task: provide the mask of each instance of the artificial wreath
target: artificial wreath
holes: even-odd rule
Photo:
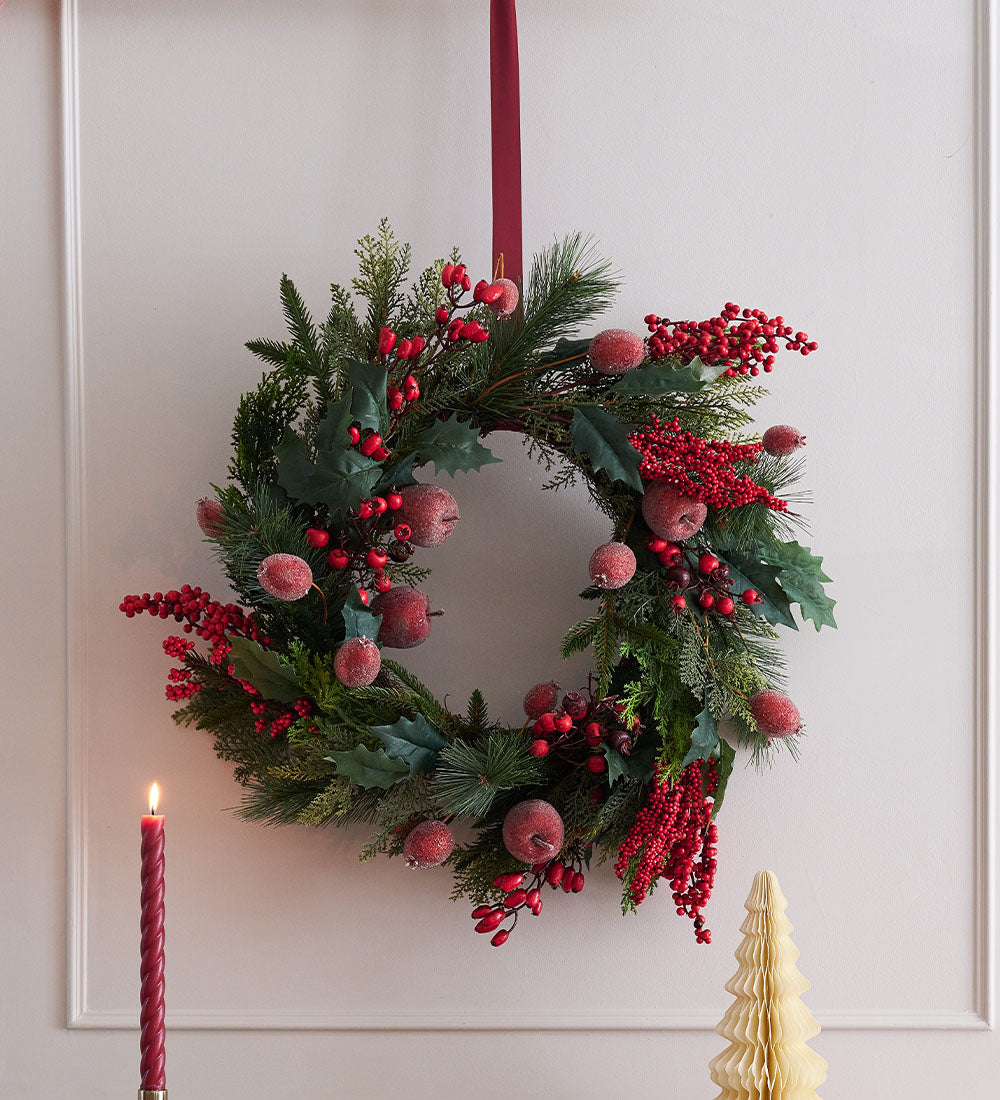
[[[615,328],[581,340],[579,330],[612,306],[618,279],[578,235],[536,256],[524,287],[502,277],[474,282],[456,253],[425,270],[407,292],[410,252],[384,223],[356,249],[360,269],[349,288],[334,284],[329,315],[317,324],[287,276],[279,289],[291,340],[253,340],[246,345],[268,368],[237,409],[228,482],[197,504],[197,519],[243,606],[214,600],[198,586],[125,597],[119,608],[185,624],[162,644],[177,664],[169,673],[167,697],[184,703],[174,720],[206,730],[246,791],[240,813],[254,821],[318,825],[366,822],[375,829],[361,856],[402,855],[411,868],[450,867],[455,896],[471,900],[477,930],[501,946],[523,912],[541,913],[543,885],[578,894],[594,853],[613,860],[625,911],[634,909],[659,882],[668,881],[677,912],[692,918],[698,943],[712,939],[702,914],[714,880],[718,814],[740,742],[761,762],[781,745],[794,748],[803,723],[784,687],[776,626],[796,628],[792,604],[817,627],[835,626],[820,559],[797,541],[801,434],[787,425],[771,427],[760,439],[750,432],[751,410],[781,347],[808,355],[817,345],[777,316],[727,303],[716,317],[695,323],[646,315],[644,335]],[[500,430],[519,432],[557,489],[582,479],[612,531],[590,558],[589,613],[566,632],[561,654],[593,650],[589,683],[563,694],[555,682],[536,683],[524,696],[525,723],[512,728],[492,720],[479,690],[454,714],[391,654],[427,642],[435,615],[419,587],[435,545],[460,534],[458,503],[448,491],[415,475],[476,470],[494,461],[487,437]],[[434,644],[446,646],[447,627],[435,626]]]

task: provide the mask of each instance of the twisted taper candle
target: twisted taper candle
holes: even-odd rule
[[[164,817],[150,814],[141,819],[141,982],[140,1045],[141,1053],[140,1072],[141,1076],[140,1089],[153,1092],[165,1089],[164,926]]]

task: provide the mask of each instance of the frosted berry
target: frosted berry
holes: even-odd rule
[[[313,583],[313,575],[308,563],[298,556],[290,554],[278,553],[265,558],[258,567],[257,572],[258,581],[263,589],[274,598],[285,601],[297,601],[306,595]]]
[[[589,561],[589,572],[592,583],[601,589],[618,589],[627,584],[633,577],[636,571],[637,563],[634,551],[624,543],[612,541],[599,546],[592,554]]]
[[[491,285],[494,287],[500,287],[502,292],[492,300],[487,302],[488,307],[497,319],[505,320],[511,317],[517,309],[519,298],[519,291],[516,283],[509,279],[501,278]],[[489,296],[493,297],[492,290]]]
[[[528,717],[538,719],[544,714],[555,710],[559,689],[559,684],[550,681],[534,685],[524,696],[523,705],[524,712]],[[555,727],[549,726],[549,732]]]
[[[673,541],[688,539],[701,529],[707,516],[707,507],[704,503],[682,495],[672,486],[663,482],[652,482],[645,490],[642,500],[642,513],[647,525],[659,537]]]
[[[210,538],[217,538],[224,534],[226,515],[224,507],[219,501],[207,497],[197,500],[196,511],[197,523],[204,534]]]
[[[334,661],[334,670],[339,682],[350,688],[355,688],[372,685],[381,670],[381,655],[375,642],[366,637],[357,637],[346,640],[337,651]]]
[[[760,732],[770,739],[788,737],[800,732],[803,725],[798,709],[792,700],[782,692],[772,689],[757,691],[750,699],[750,709]]]
[[[306,541],[309,546],[313,548],[323,548],[328,545],[330,536],[328,531],[321,529],[311,528],[306,530]]]
[[[423,821],[414,827],[407,836],[404,843],[403,854],[406,865],[412,869],[422,869],[440,865],[449,857],[455,845],[455,838],[449,827],[443,821],[437,820]]]
[[[562,846],[564,838],[564,824],[556,808],[542,799],[532,799],[516,804],[505,816],[502,831],[504,844],[510,854],[526,864],[533,864],[553,858]]]
[[[438,545],[449,537],[460,517],[457,502],[447,490],[431,484],[416,484],[402,489],[402,505],[399,516],[411,529],[410,539],[416,546],[429,547]]]
[[[374,612],[382,616],[378,639],[382,645],[390,648],[403,649],[415,647],[426,640],[431,630],[431,618],[435,613],[429,611],[429,600],[425,593],[411,587],[401,586],[376,596],[371,605]]]
[[[588,353],[591,364],[595,370],[604,375],[622,375],[641,364],[646,357],[646,344],[642,337],[627,330],[619,329],[608,329],[597,334],[591,342]]]
[[[763,449],[769,454],[775,456],[786,456],[791,454],[806,443],[806,437],[797,430],[789,425],[775,425],[765,431],[762,438]]]
[[[545,756],[550,752],[550,747],[547,741],[543,739],[536,739],[528,746],[528,751],[530,755],[536,758],[540,758]]]

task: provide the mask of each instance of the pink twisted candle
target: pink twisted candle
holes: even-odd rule
[[[141,1056],[140,1069],[142,1090],[165,1090],[164,927],[164,817],[151,814],[141,818],[141,985],[140,1042]],[[155,796],[151,795],[151,810],[155,810]]]

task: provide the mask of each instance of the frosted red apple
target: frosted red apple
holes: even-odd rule
[[[354,688],[371,685],[377,677],[381,669],[381,656],[377,643],[366,637],[357,637],[348,640],[338,649],[334,661],[334,671],[341,683],[350,688]]]
[[[767,429],[762,436],[763,449],[769,454],[775,456],[788,456],[805,444],[807,438],[791,425],[776,425]]]
[[[440,865],[448,858],[454,848],[455,838],[448,826],[441,820],[423,821],[414,827],[406,837],[403,850],[404,862],[412,869],[422,869]]]
[[[224,533],[226,514],[222,504],[217,500],[205,497],[198,500],[196,506],[196,516],[198,525],[204,534],[210,538],[217,538]]]
[[[535,684],[524,696],[523,707],[525,713],[529,718],[538,719],[542,714],[556,710],[559,688],[557,683],[551,681]]]
[[[646,488],[642,500],[642,513],[646,523],[655,535],[672,542],[687,540],[701,529],[707,516],[707,507],[704,503],[682,495],[672,486],[664,482],[653,482]]]
[[[431,630],[431,618],[442,613],[429,611],[429,600],[425,593],[411,587],[401,586],[380,594],[371,602],[372,612],[382,615],[378,641],[385,647],[401,649],[413,648],[426,640]]]
[[[297,555],[280,553],[271,555],[263,560],[258,567],[257,572],[258,581],[263,589],[274,598],[284,601],[295,601],[304,597],[313,584],[313,576],[309,564]]]
[[[499,298],[493,302],[488,303],[488,307],[499,320],[504,320],[510,318],[516,310],[519,302],[519,292],[516,283],[509,279],[502,278],[495,281],[494,285],[502,287],[502,292]]]
[[[595,370],[602,374],[615,376],[624,374],[641,364],[646,357],[646,346],[644,338],[625,329],[608,329],[597,334],[591,342],[588,354],[591,364]]]
[[[621,588],[631,580],[636,572],[637,564],[634,552],[624,543],[612,541],[597,547],[589,559],[589,572],[592,583],[600,588],[608,590]]]
[[[550,860],[560,851],[564,838],[564,824],[556,808],[542,799],[530,799],[517,804],[507,814],[503,822],[502,833],[504,844],[510,854],[525,864],[534,864]]]
[[[449,537],[460,517],[458,507],[454,497],[446,489],[430,484],[415,484],[401,490],[402,503],[399,516],[411,529],[409,540],[417,546],[430,547],[438,545]]]
[[[750,709],[760,732],[770,739],[782,738],[795,735],[802,730],[803,724],[797,706],[785,693],[772,689],[767,689],[756,692],[749,701]]]

